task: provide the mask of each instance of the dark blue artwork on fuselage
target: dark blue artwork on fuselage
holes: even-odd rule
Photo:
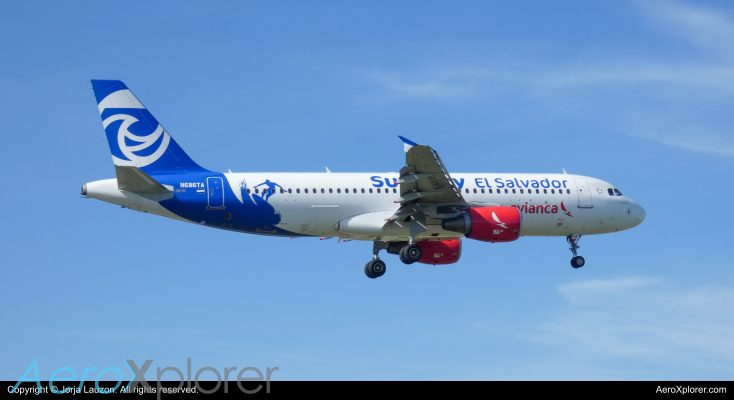
[[[269,180],[251,186],[244,180],[239,183],[239,197],[234,193],[226,177],[222,174],[188,174],[180,175],[155,176],[154,179],[165,185],[170,185],[174,187],[174,196],[170,199],[159,201],[161,205],[171,212],[185,219],[211,227],[259,234],[279,236],[305,236],[300,234],[284,230],[275,226],[281,222],[281,214],[268,202],[272,197],[277,195],[282,186]],[[212,196],[206,182],[213,178],[221,179],[224,193],[224,203],[222,207],[216,208],[208,207],[212,203],[208,196]]]

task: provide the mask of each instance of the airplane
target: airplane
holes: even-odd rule
[[[577,254],[581,236],[618,232],[641,225],[646,215],[644,209],[609,183],[595,178],[573,174],[527,173],[450,173],[434,148],[416,143],[401,136],[406,157],[405,165],[397,172],[357,173],[303,173],[239,173],[210,171],[195,163],[122,81],[115,80],[91,80],[116,172],[116,178],[83,184],[81,194],[130,209],[213,228],[254,234],[285,237],[313,237],[373,241],[373,256],[363,269],[367,277],[374,279],[385,274],[387,264],[378,256],[381,250],[394,254],[405,264],[419,263],[441,265],[456,263],[461,258],[462,238],[494,243],[516,241],[522,236],[564,236],[570,246],[572,268],[585,266],[585,259]]]

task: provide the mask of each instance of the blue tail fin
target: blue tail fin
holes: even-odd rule
[[[123,82],[114,80],[92,80],[92,85],[112,155],[114,164],[118,166],[131,166],[138,167],[149,175],[164,174],[177,174],[210,172],[194,162],[133,94]]]

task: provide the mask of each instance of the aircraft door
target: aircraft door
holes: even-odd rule
[[[224,194],[222,178],[216,177],[208,177],[207,180],[207,188],[208,204],[208,208],[215,209],[219,209],[224,208]]]
[[[578,195],[578,208],[593,208],[593,204],[591,191],[586,179],[580,178],[574,178]]]

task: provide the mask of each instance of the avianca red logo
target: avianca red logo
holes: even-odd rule
[[[541,213],[555,214],[559,213],[558,205],[549,205],[551,204],[543,205],[530,205],[526,202],[525,204],[520,206],[514,205],[513,206],[521,211],[521,212],[530,214]],[[561,202],[560,207],[563,213],[570,217],[574,217],[566,208],[563,202]]]
[[[568,212],[563,203],[562,201],[561,203],[561,207],[564,213],[570,217],[573,217],[570,212]]]
[[[495,213],[496,212],[492,212],[492,216],[495,221],[500,226],[503,228],[507,229],[507,226],[499,219]]]

